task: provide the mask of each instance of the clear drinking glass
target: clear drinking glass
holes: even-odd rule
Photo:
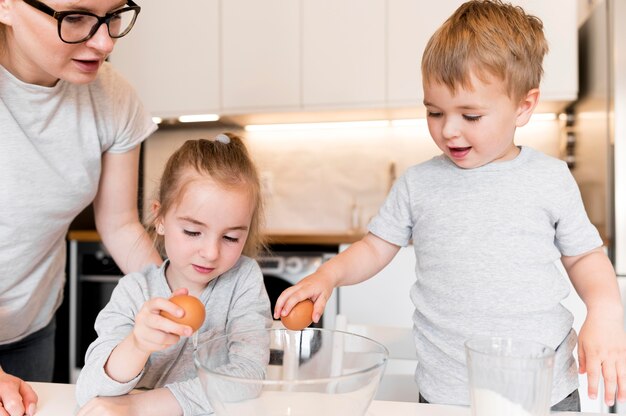
[[[508,338],[487,337],[468,340],[465,345],[471,401],[471,411],[473,416],[549,416],[554,362],[554,350],[542,344],[533,342]]]
[[[217,416],[364,416],[373,398],[388,360],[388,351],[383,345],[368,338],[345,332],[313,328],[297,331],[276,328],[229,334],[209,341],[198,346],[194,358],[200,381],[211,405]]]

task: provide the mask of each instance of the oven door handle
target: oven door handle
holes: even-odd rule
[[[117,283],[121,278],[121,276],[115,275],[84,275],[79,277],[79,281],[82,282],[86,282],[107,283]]]

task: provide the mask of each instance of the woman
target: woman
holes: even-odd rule
[[[51,381],[54,352],[54,314],[62,299],[65,264],[65,236],[72,219],[93,200],[96,226],[104,243],[124,273],[139,270],[151,262],[159,264],[161,260],[139,221],[136,201],[140,143],[156,129],[131,87],[104,61],[113,49],[116,39],[128,34],[140,9],[132,0],[0,0],[0,195],[0,415],[33,415],[38,397],[24,381]]]

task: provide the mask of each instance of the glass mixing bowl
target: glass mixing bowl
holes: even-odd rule
[[[310,328],[300,331],[274,328],[233,333],[206,342],[198,346],[194,354],[194,360],[203,389],[217,416],[364,416],[376,392],[388,359],[388,351],[382,344],[365,337],[345,332]]]

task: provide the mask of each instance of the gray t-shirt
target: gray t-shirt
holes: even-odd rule
[[[368,228],[372,233],[393,244],[405,247],[412,238],[416,256],[416,281],[409,293],[416,308],[413,317],[418,363],[415,376],[421,393],[429,402],[468,405],[469,398],[463,341],[474,336],[507,336],[537,341],[556,349],[552,404],[556,403],[577,388],[577,374],[572,352],[576,342],[572,314],[559,303],[569,294],[569,284],[555,265],[562,255],[575,256],[600,247],[602,242],[597,231],[586,215],[578,188],[565,163],[527,147],[522,147],[520,153],[514,160],[489,164],[475,169],[462,169],[442,155],[410,168],[395,184],[381,209]]]
[[[120,383],[110,378],[104,370],[104,366],[114,348],[133,330],[136,315],[147,300],[155,297],[170,298],[172,293],[167,283],[164,273],[168,260],[160,267],[152,266],[142,273],[132,273],[122,278],[114,290],[108,304],[98,315],[95,326],[98,337],[90,346],[86,354],[85,365],[80,373],[76,388],[77,403],[82,406],[90,399],[97,396],[118,396],[128,393],[134,389],[150,389],[166,387],[173,393],[184,412],[184,416],[205,415],[213,411],[202,389],[193,363],[193,343],[191,338],[182,338],[177,344],[162,351],[152,353],[142,372],[134,379],[126,383]],[[210,282],[200,297],[206,308],[206,318],[198,333],[198,346],[217,336],[253,329],[262,329],[271,327],[270,302],[263,281],[263,276],[257,262],[243,255],[233,268]],[[267,363],[268,350],[259,339],[247,346],[247,355],[257,357],[254,361]]]
[[[0,344],[14,342],[44,327],[49,323],[62,299],[66,254],[65,237],[70,223],[93,199],[97,191],[101,170],[101,156],[104,152],[123,153],[137,146],[157,128],[131,88],[109,64],[105,63],[94,81],[85,85],[72,84],[61,80],[52,88],[23,83],[0,65]]]

